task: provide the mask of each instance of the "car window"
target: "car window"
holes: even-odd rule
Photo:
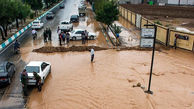
[[[35,23],[40,23],[38,22],[32,22]]]
[[[44,62],[41,64],[41,69],[42,71],[46,68],[48,64]]]
[[[83,31],[78,31],[74,34],[81,34],[82,32]]]
[[[69,22],[63,22],[60,24],[69,24]]]
[[[3,66],[0,66],[0,73],[5,73],[4,68]]]
[[[6,69],[8,70],[10,68],[11,64],[11,63],[8,62],[6,65]]]
[[[31,73],[33,73],[35,71],[37,73],[41,72],[39,70],[39,66],[26,66],[25,70],[26,68],[26,72]]]

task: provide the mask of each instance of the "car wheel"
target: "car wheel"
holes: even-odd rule
[[[76,37],[71,38],[75,41],[76,39]]]
[[[93,40],[94,40],[94,36],[90,36],[90,39]]]
[[[50,74],[51,72],[51,66],[49,72]]]
[[[41,83],[43,86],[45,78],[43,77],[42,81],[41,79]]]

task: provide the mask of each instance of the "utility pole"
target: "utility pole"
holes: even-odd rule
[[[146,24],[146,25],[143,26],[152,26],[152,28],[153,26],[155,30],[154,33],[154,37],[153,46],[152,57],[151,64],[150,73],[149,80],[148,89],[149,90],[145,91],[145,93],[152,94],[154,93],[150,90],[151,84],[152,74],[154,61],[155,49],[156,36],[157,30],[157,26],[155,24],[151,24],[151,25],[150,24]]]

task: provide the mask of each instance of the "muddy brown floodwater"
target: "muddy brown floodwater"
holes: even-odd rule
[[[193,53],[180,50],[171,50],[160,52],[156,52],[153,74],[151,89],[154,93],[153,95],[148,95],[143,92],[147,87],[149,75],[151,55],[152,51],[136,51],[134,50],[128,51],[105,50],[95,52],[95,63],[90,63],[90,52],[80,52],[48,53],[32,53],[23,55],[22,59],[28,62],[32,60],[42,60],[51,62],[52,66],[51,72],[46,80],[41,92],[39,92],[34,88],[29,98],[28,105],[29,109],[153,109],[190,109],[194,109],[194,66],[194,57]],[[138,83],[141,83],[142,87],[131,87]]]

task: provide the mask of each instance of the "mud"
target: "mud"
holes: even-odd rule
[[[33,52],[43,53],[47,53],[60,52],[68,52],[72,51],[70,52],[77,51],[78,52],[89,51],[93,48],[95,51],[106,50],[108,49],[106,48],[104,48],[96,46],[72,46],[68,48],[66,47],[57,47],[49,46],[45,46],[37,49],[34,49]]]

